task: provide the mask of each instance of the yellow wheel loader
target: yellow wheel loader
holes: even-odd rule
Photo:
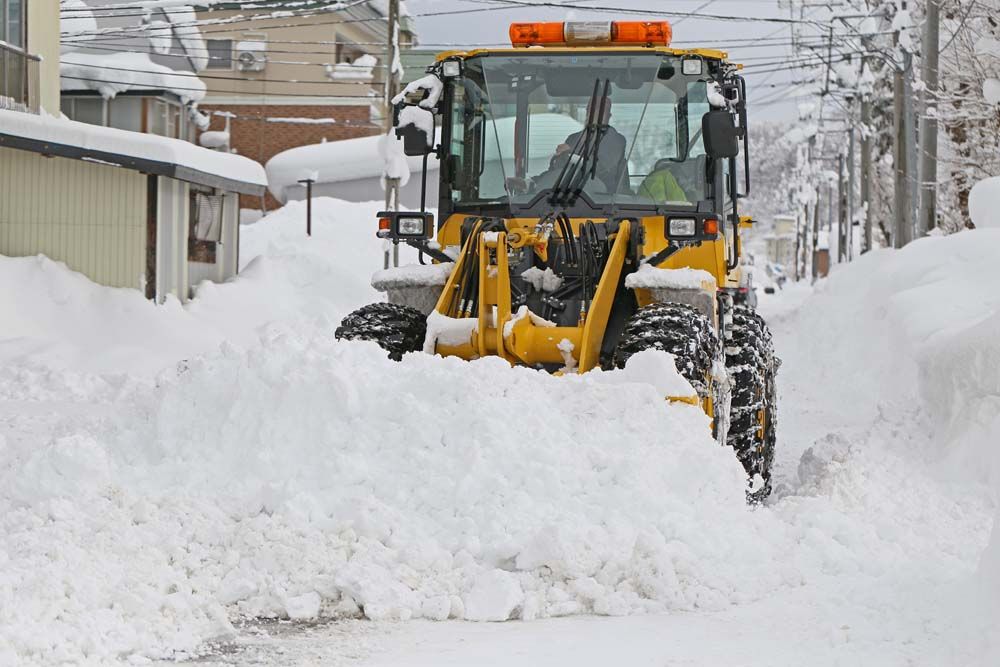
[[[740,234],[752,221],[738,212],[738,200],[750,190],[745,82],[725,53],[713,50],[670,48],[671,28],[668,22],[512,23],[510,48],[442,52],[423,78],[409,85],[395,101],[395,132],[408,156],[424,156],[423,193],[427,192],[428,156],[435,156],[439,165],[437,219],[428,210],[379,213],[378,236],[419,249],[422,266],[392,269],[376,274],[372,284],[388,293],[388,302],[369,305],[343,319],[337,338],[376,341],[395,359],[415,350],[470,360],[494,354],[512,363],[562,374],[623,366],[633,354],[650,349],[670,351],[695,393],[667,398],[701,405],[711,418],[716,439],[733,447],[748,473],[751,501],[769,494],[774,446],[776,361],[766,323],[747,306],[734,306],[732,292],[740,285]]]

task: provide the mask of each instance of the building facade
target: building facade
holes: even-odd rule
[[[192,287],[202,280],[222,281],[237,273],[239,248],[238,195],[262,195],[267,180],[260,165],[244,158],[203,149],[182,140],[58,118],[60,110],[59,31],[59,0],[32,0],[18,17],[23,42],[15,49],[39,65],[34,76],[13,91],[21,95],[0,109],[0,254],[10,256],[47,255],[103,285],[141,289],[148,298],[163,301],[171,295],[182,301],[190,297]],[[10,0],[0,0],[0,6],[9,6]],[[9,36],[12,20],[4,26]]]
[[[228,138],[227,148],[264,164],[279,153],[295,147],[380,134],[382,123],[382,94],[386,69],[387,22],[382,2],[349,3],[346,7],[331,10],[330,3],[294,1],[283,3],[223,3],[199,8],[198,18],[235,22],[202,27],[210,59],[204,74],[209,90],[200,108],[211,116],[210,130]],[[400,18],[399,48],[407,49],[415,42],[411,23],[405,15]],[[270,195],[264,200],[242,197],[243,207],[272,210],[281,203]],[[272,16],[276,9],[286,9],[279,18]]]

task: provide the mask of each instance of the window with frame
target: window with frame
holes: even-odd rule
[[[26,4],[24,0],[0,0],[0,41],[19,48],[25,47],[24,35],[25,31],[24,10]]]
[[[229,39],[208,39],[206,42],[209,59],[207,68],[229,70],[233,69],[233,40]]]
[[[358,58],[362,56],[366,53],[362,48],[337,33],[335,37],[335,63],[352,63]]]
[[[221,243],[224,203],[224,195],[217,193],[215,189],[199,187],[192,185],[190,189],[189,204],[189,261],[215,263],[216,259],[216,246]]]

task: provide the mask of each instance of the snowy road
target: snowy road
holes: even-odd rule
[[[781,373],[781,415],[776,498],[760,511],[773,514],[780,529],[803,535],[790,541],[789,562],[804,558],[795,545],[820,535],[829,550],[829,562],[818,564],[813,575],[759,600],[722,610],[620,618],[576,617],[496,624],[457,622],[274,624],[251,626],[209,659],[210,664],[334,664],[382,667],[509,666],[605,667],[610,664],[662,666],[673,665],[995,665],[999,638],[971,578],[988,535],[991,519],[989,506],[958,483],[935,476],[915,453],[942,445],[928,440],[926,421],[915,408],[895,410],[901,403],[863,391],[872,382],[856,374],[857,351],[837,345],[822,314],[828,303],[810,306],[811,290],[794,286],[779,297],[766,299],[760,308],[770,319],[783,365]],[[868,550],[866,557],[848,567],[838,562],[837,550]]]
[[[713,446],[704,414],[689,405],[664,406],[662,392],[629,370],[556,378],[491,360],[468,363],[413,355],[396,364],[372,346],[339,343],[329,334],[345,312],[376,297],[361,276],[382,257],[368,230],[342,220],[371,218],[369,207],[319,200],[313,239],[303,238],[300,207],[290,206],[245,231],[250,263],[236,282],[207,288],[189,305],[154,306],[132,291],[102,288],[44,259],[0,260],[0,279],[25,286],[0,295],[6,326],[0,365],[0,664],[106,663],[133,658],[196,660],[194,664],[333,665],[372,667],[499,665],[985,665],[1000,665],[1000,541],[981,564],[1000,494],[1000,295],[993,286],[1000,235],[986,230],[915,242],[904,251],[870,253],[816,288],[792,288],[762,303],[783,359],[776,492],[767,506],[749,512],[742,496],[743,471],[730,452]],[[343,233],[353,233],[369,253],[345,258]],[[518,618],[501,624],[440,619],[457,619]]]

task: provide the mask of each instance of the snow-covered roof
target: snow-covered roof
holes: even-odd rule
[[[385,167],[385,159],[380,155],[379,148],[380,135],[310,145],[294,148],[280,153],[267,162],[266,167],[269,189],[278,200],[285,201],[285,187],[296,185],[300,179],[312,176],[317,183],[334,183],[382,177]],[[407,157],[406,161],[411,173],[417,173],[422,167],[423,157]],[[428,171],[437,170],[439,166],[437,156],[430,155],[428,162]]]
[[[97,54],[72,51],[61,55],[60,66],[61,84],[62,90],[79,90],[84,89],[97,90],[104,98],[112,98],[120,93],[135,89],[144,90],[164,90],[174,93],[186,103],[200,101],[206,95],[206,84],[192,72],[180,72],[152,61],[147,53],[120,52]]]
[[[181,140],[83,123],[59,118],[12,111],[0,110],[0,145],[78,159],[87,159],[203,184],[248,194],[262,194],[267,181],[263,167],[258,163],[242,156],[209,150]]]

